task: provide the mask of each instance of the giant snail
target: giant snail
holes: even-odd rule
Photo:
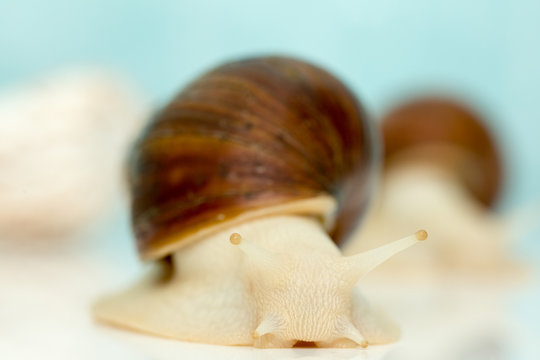
[[[362,216],[369,198],[379,145],[375,130],[354,95],[336,78],[320,68],[296,59],[280,57],[261,57],[227,63],[199,77],[176,96],[153,120],[135,145],[129,161],[129,181],[132,198],[132,223],[141,259],[162,263],[163,272],[98,302],[94,309],[97,319],[119,326],[180,340],[227,345],[252,345],[258,347],[292,347],[298,342],[310,342],[319,347],[351,347],[394,342],[400,335],[399,328],[380,311],[371,306],[360,294],[356,282],[379,264],[398,252],[426,238],[427,233],[423,230],[370,251],[346,257],[341,254],[337,245],[351,234]]]

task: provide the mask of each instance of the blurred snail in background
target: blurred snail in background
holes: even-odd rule
[[[491,210],[500,194],[503,178],[503,167],[499,148],[484,119],[469,107],[453,99],[432,96],[414,99],[397,106],[381,119],[385,151],[384,162],[384,174],[379,195],[363,227],[344,248],[344,254],[353,254],[386,241],[396,233],[409,229],[420,223],[428,229],[434,240],[421,249],[417,248],[408,253],[385,267],[394,277],[396,267],[402,272],[410,270],[425,274],[424,268],[463,270],[490,271],[508,264],[508,253],[506,249],[508,234],[507,224]]]
[[[262,57],[227,63],[205,74],[190,84],[157,115],[137,143],[131,155],[129,167],[133,227],[141,259],[155,261],[157,271],[133,287],[104,298],[95,305],[94,314],[102,322],[175,339],[225,345],[253,345],[257,347],[292,347],[298,342],[310,342],[319,347],[350,347],[393,342],[399,338],[399,328],[381,312],[372,307],[361,295],[356,284],[359,279],[392,255],[426,238],[428,234],[422,230],[384,246],[349,257],[342,256],[336,244],[351,236],[369,200],[378,144],[372,127],[355,97],[340,81],[322,69],[302,61],[280,57]]]
[[[0,203],[0,248],[55,251],[101,217],[114,197],[120,192],[121,178],[120,164],[131,140],[140,130],[149,110],[142,98],[123,78],[112,72],[94,68],[71,68],[59,71],[18,87],[5,88],[0,95]]]

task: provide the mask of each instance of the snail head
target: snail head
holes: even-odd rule
[[[350,346],[367,346],[367,342],[353,322],[353,288],[359,279],[393,255],[426,238],[427,234],[423,229],[412,235],[366,252],[347,257],[307,252],[301,254],[293,253],[277,253],[269,250],[252,241],[245,239],[237,233],[230,235],[230,242],[239,247],[245,256],[246,264],[245,270],[249,284],[248,288],[257,309],[257,323],[253,335],[256,345],[262,347],[279,347],[293,344],[298,341],[313,342],[317,345],[325,346],[329,343],[341,343]]]

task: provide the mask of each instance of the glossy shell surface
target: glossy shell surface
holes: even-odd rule
[[[350,234],[366,204],[369,190],[368,182],[374,155],[372,129],[355,97],[340,81],[322,69],[299,60],[280,57],[264,57],[227,63],[196,79],[175,97],[153,120],[134,147],[129,164],[129,176],[132,198],[132,221],[139,252],[143,259],[157,259],[196,239],[201,229],[211,229],[217,225],[230,223],[242,216],[263,208],[283,205],[326,195],[334,197],[338,204],[334,225],[330,229],[336,242]]]

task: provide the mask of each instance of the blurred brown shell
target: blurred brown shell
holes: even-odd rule
[[[350,234],[367,202],[369,176],[373,160],[372,129],[355,97],[340,81],[322,69],[295,59],[279,57],[262,57],[228,63],[207,73],[193,82],[178,95],[155,117],[134,148],[129,165],[129,174],[132,197],[132,220],[140,256],[145,259],[160,258],[200,237],[201,230],[248,220],[243,214],[252,214],[256,218],[258,209],[283,205],[324,195],[332,195],[338,202],[339,206],[332,232],[337,241]],[[303,209],[307,213],[321,211],[317,209]]]
[[[419,150],[415,154],[423,160],[431,161],[446,166],[452,166],[465,185],[480,202],[487,206],[492,206],[499,194],[502,180],[502,167],[499,153],[493,138],[481,117],[468,107],[453,100],[441,97],[425,97],[410,101],[396,107],[383,117],[382,125],[385,153],[385,162],[388,166],[396,155],[406,150],[414,149]],[[425,145],[449,145],[461,149],[463,156],[451,159],[434,150],[433,146]]]

